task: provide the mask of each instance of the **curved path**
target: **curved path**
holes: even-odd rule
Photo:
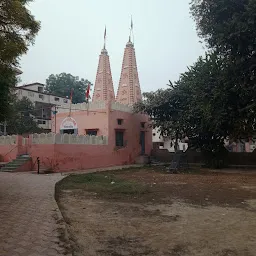
[[[70,247],[68,242],[64,240],[65,235],[65,226],[64,222],[54,198],[54,188],[56,182],[63,178],[60,174],[48,175],[40,175],[29,173],[6,173],[0,172],[0,255],[7,256],[41,256],[72,255],[68,253]]]

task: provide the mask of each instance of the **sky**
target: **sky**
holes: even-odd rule
[[[58,74],[64,72],[87,79],[94,84],[98,63],[99,55],[103,46],[105,24],[107,28],[107,49],[109,53],[115,91],[117,90],[121,69],[124,49],[128,40],[132,15],[134,30],[134,41],[141,88],[143,92],[156,90],[160,88],[165,88],[169,81],[177,81],[180,74],[186,71],[188,66],[192,65],[205,51],[197,36],[195,24],[189,12],[189,0],[61,0],[37,0],[29,4],[29,8],[37,20],[41,21],[41,29],[35,40],[35,44],[29,47],[28,53],[21,58],[21,69],[23,73],[21,77],[21,84],[37,82],[44,83],[50,74]]]

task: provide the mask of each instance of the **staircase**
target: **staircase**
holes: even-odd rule
[[[31,157],[27,155],[22,155],[20,156],[19,156],[14,160],[6,164],[4,167],[0,168],[0,172],[12,172],[16,171],[19,167],[21,167],[29,161],[31,161]]]

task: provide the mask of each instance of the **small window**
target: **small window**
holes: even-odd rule
[[[43,92],[43,87],[38,87],[38,92]]]
[[[22,95],[22,90],[19,90],[19,95]]]
[[[44,95],[40,94],[39,93],[39,98],[43,100],[44,100]]]
[[[119,147],[123,147],[124,145],[124,132],[122,131],[116,131],[116,146]]]
[[[97,130],[86,130],[86,134],[90,136],[97,136]]]
[[[145,122],[141,122],[141,128],[145,128]]]
[[[155,132],[154,134],[153,132],[153,136],[156,136]]]
[[[117,119],[117,121],[118,125],[122,125],[123,121],[123,119]]]
[[[67,99],[63,99],[64,104],[65,103],[68,103],[68,100]]]
[[[37,124],[46,124],[46,121],[42,120],[39,120],[38,119]]]
[[[57,97],[55,97],[55,101],[59,101],[59,98]]]

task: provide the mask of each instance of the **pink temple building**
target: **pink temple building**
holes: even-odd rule
[[[123,61],[117,95],[115,96],[109,55],[104,42],[104,46],[99,57],[98,66],[92,99],[91,103],[72,104],[70,109],[57,107],[57,114],[52,116],[52,132],[56,133],[65,134],[100,136],[104,136],[108,138],[108,146],[110,150],[125,151],[128,158],[127,163],[134,163],[139,156],[148,155],[151,153],[152,145],[152,130],[150,126],[150,121],[148,115],[134,113],[132,106],[142,99],[139,79],[134,45],[129,38],[124,51]]]
[[[152,131],[149,116],[133,112],[133,105],[142,99],[134,45],[129,38],[124,51],[123,61],[117,95],[115,95],[111,71],[110,59],[106,47],[105,43],[100,55],[92,99],[90,103],[73,104],[69,104],[53,107],[52,112],[52,133],[32,134],[26,137],[16,135],[10,136],[0,136],[0,156],[2,156],[2,161],[9,163],[0,171],[27,171],[36,169],[37,160],[40,159],[40,168],[57,172],[109,167],[114,166],[127,165],[137,163],[144,163],[151,151],[152,147]]]

